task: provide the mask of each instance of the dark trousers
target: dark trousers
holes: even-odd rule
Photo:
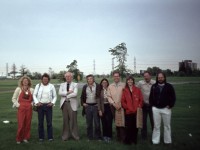
[[[111,110],[110,104],[104,104],[104,112],[102,117],[101,118],[102,127],[103,131],[103,135],[104,137],[108,137],[112,138],[112,128],[113,116]]]
[[[147,139],[147,120],[149,114],[149,116],[150,122],[152,131],[153,131],[154,125],[153,118],[152,107],[148,104],[144,104],[142,110],[143,108],[143,127],[141,131],[141,132],[142,139]]]
[[[138,129],[136,127],[136,113],[134,114],[126,114],[125,117],[126,133],[125,143],[127,144],[131,144],[132,143],[137,144],[137,139]]]
[[[100,118],[98,113],[98,109],[97,106],[93,105],[88,105],[85,109],[86,115],[87,131],[87,135],[88,139],[92,140],[93,139],[100,139],[101,137],[100,122]],[[94,125],[95,127],[93,132],[93,123],[94,121]]]
[[[44,116],[46,116],[47,127],[48,139],[53,139],[53,135],[52,120],[52,107],[48,107],[47,104],[43,104],[42,106],[38,107],[38,127],[39,139],[43,139],[45,138],[44,127]]]
[[[125,142],[126,134],[126,132],[125,127],[116,127],[117,137],[117,141],[119,142],[123,142],[121,143]]]

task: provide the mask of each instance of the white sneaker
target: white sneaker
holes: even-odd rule
[[[39,142],[43,142],[45,140],[43,139],[39,139]]]
[[[17,141],[16,144],[21,144],[21,142],[19,141]]]
[[[53,140],[54,139],[49,139],[49,142],[52,142]]]
[[[23,142],[25,143],[29,143],[28,140],[24,139]]]

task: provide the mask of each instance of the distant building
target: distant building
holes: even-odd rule
[[[185,60],[181,62],[179,62],[179,71],[183,69],[181,68],[189,69],[193,70],[191,71],[197,70],[197,63],[192,62],[192,60]]]
[[[140,70],[140,74],[143,75],[146,70]]]

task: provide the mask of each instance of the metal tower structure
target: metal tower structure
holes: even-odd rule
[[[138,73],[137,72],[136,67],[136,57],[134,55],[134,74]]]
[[[8,75],[8,63],[6,63],[6,78]]]
[[[96,73],[95,68],[95,58],[93,61],[93,75],[97,74]]]

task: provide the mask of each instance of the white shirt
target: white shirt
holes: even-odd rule
[[[42,84],[37,84],[34,91],[33,95],[34,103],[36,104],[40,102],[43,103],[48,103],[50,102],[54,104],[55,105],[57,98],[56,90],[55,89],[54,85],[53,85],[49,83],[49,84],[45,86],[41,83]],[[48,96],[47,95],[48,92]],[[47,100],[48,97],[48,101]]]
[[[40,102],[43,103],[49,103],[50,102],[49,93],[49,87],[47,86],[43,86],[43,89]]]
[[[95,82],[92,86],[92,88],[89,87],[89,85],[87,86],[86,91],[87,98],[86,99],[86,103],[97,103],[96,98],[96,84]]]

